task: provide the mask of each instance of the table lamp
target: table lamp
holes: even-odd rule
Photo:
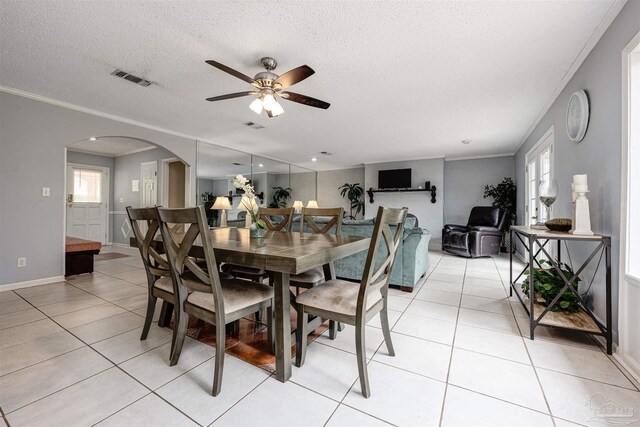
[[[317,208],[319,207],[317,201],[313,200],[310,200],[307,205],[307,208]]]
[[[301,211],[304,206],[303,202],[299,200],[295,200],[293,204],[293,208],[294,208],[296,213],[302,212]]]
[[[256,204],[255,198],[250,198],[245,195],[243,195],[238,205],[237,209],[241,211],[246,211],[250,210],[254,212],[260,207]],[[250,228],[252,221],[251,214],[248,211],[245,218],[245,228]]]
[[[215,201],[211,209],[214,210],[221,210],[221,214],[220,227],[227,227],[227,219],[226,210],[231,209],[231,205],[227,196],[217,196]]]

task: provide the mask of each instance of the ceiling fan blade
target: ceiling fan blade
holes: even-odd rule
[[[256,83],[254,79],[242,73],[222,64],[212,60],[207,60],[206,63],[238,78],[248,83],[252,84]]]
[[[216,101],[230,99],[246,96],[254,94],[256,92],[251,91],[247,91],[245,92],[241,92],[224,95],[208,98],[205,100],[210,101]]]
[[[311,97],[291,92],[281,92],[280,94],[282,98],[290,101],[300,103],[305,105],[323,109],[328,109],[331,104]]]
[[[309,77],[316,72],[307,65],[303,65],[293,69],[279,76],[274,82],[274,84],[280,84],[282,88],[287,88]]]

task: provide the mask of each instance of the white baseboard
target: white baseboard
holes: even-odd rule
[[[0,292],[5,291],[26,288],[36,286],[49,284],[58,282],[62,282],[65,280],[64,276],[54,276],[52,277],[44,278],[27,281],[8,284],[0,285]]]

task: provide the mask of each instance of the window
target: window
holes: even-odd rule
[[[527,185],[526,192],[527,196],[526,217],[525,225],[533,225],[539,222],[543,223],[548,220],[551,215],[539,199],[539,188],[541,183],[546,182],[551,182],[553,179],[553,149],[554,133],[552,128],[546,133],[526,155],[526,179]]]
[[[73,183],[73,201],[77,203],[101,203],[102,201],[101,192],[102,188],[102,172],[100,171],[88,169],[78,169],[74,168]]]

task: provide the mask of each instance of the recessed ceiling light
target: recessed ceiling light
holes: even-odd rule
[[[315,162],[316,160],[317,162],[317,158],[313,157],[315,158],[311,158],[311,161]]]
[[[91,141],[95,141],[98,139],[95,137],[90,137],[89,140]]]
[[[265,166],[262,164],[257,165],[260,167],[261,167]]]
[[[472,140],[462,140],[461,143],[466,145],[472,142]]]

